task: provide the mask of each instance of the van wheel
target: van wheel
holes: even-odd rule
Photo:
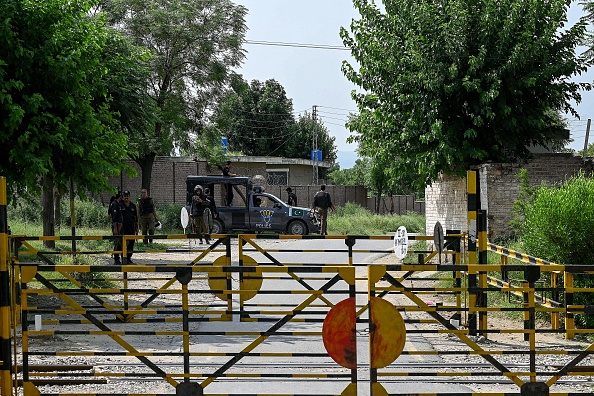
[[[216,219],[214,219],[213,222],[212,231],[211,229],[211,234],[221,234],[224,232],[224,228],[223,224],[220,220]]]
[[[306,235],[308,232],[306,224],[303,222],[298,220],[294,220],[288,225],[287,230],[288,234],[295,235]]]

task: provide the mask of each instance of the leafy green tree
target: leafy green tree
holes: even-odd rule
[[[301,114],[296,121],[293,115],[293,107],[292,100],[287,97],[283,86],[273,79],[262,82],[254,80],[250,83],[238,77],[231,85],[231,89],[218,106],[215,118],[215,124],[224,135],[228,137],[231,150],[241,152],[246,155],[267,156],[277,156],[291,158],[311,158],[311,152],[314,134],[317,136],[318,147],[323,153],[323,161],[335,162],[336,158],[335,138],[331,136],[321,120],[314,120],[310,113]]]
[[[283,86],[279,84],[276,80],[270,79],[263,83],[255,79],[250,83],[238,77],[233,83],[230,90],[219,106],[214,121],[218,128],[228,137],[230,150],[242,152],[246,155],[277,155],[294,132],[295,121],[293,115],[293,107],[292,100],[287,97]]]
[[[356,159],[354,166],[351,168],[334,170],[328,176],[333,182],[334,184],[341,185],[359,185],[368,187],[367,182],[367,177],[370,164],[371,161],[369,157],[365,157]]]
[[[66,190],[71,177],[77,186],[80,195],[87,191],[98,192],[108,188],[107,177],[121,170],[121,159],[126,156],[126,136],[116,132],[118,120],[110,99],[106,83],[106,76],[110,71],[104,61],[109,32],[100,18],[90,17],[88,13],[93,2],[85,1],[50,0],[42,2],[30,0],[0,2],[0,115],[0,141],[4,153],[0,158],[0,174],[5,175],[12,190],[20,194],[39,192],[42,185],[51,191],[54,186]]]
[[[384,159],[393,175],[406,170],[416,175],[416,183],[423,186],[436,179],[440,172],[463,175],[468,166],[488,160],[503,161],[530,156],[526,147],[532,144],[546,144],[556,139],[563,126],[558,121],[558,112],[574,112],[571,101],[580,102],[580,89],[590,89],[591,84],[571,82],[570,78],[585,71],[591,63],[575,56],[575,50],[585,35],[585,22],[581,21],[573,26],[566,26],[568,0],[534,1],[512,0],[487,0],[479,2],[472,0],[388,0],[383,2],[385,12],[370,0],[352,0],[362,19],[351,22],[350,31],[341,28],[341,36],[345,45],[351,48],[358,67],[343,62],[343,74],[364,91],[352,93],[359,109],[358,117],[347,125],[354,134],[351,140],[362,143],[362,154]]]
[[[203,0],[190,2],[183,0],[103,0],[101,10],[107,14],[109,23],[118,29],[136,45],[146,48],[152,55],[150,60],[151,74],[144,92],[153,105],[155,117],[147,125],[139,125],[129,131],[130,143],[135,152],[132,157],[142,169],[142,183],[149,191],[154,159],[158,155],[168,155],[175,151],[196,152],[195,142],[200,140],[210,112],[225,90],[234,73],[233,69],[240,65],[245,56],[242,47],[246,33],[245,16],[248,10],[227,0]]]
[[[128,108],[139,108],[139,102],[124,89],[116,99],[109,93],[121,88],[130,89],[127,82],[116,83],[115,75],[125,76],[132,75],[141,59],[137,52],[119,53],[126,43],[111,30],[105,27],[103,19],[91,14],[92,1],[73,2],[64,0],[34,1],[20,0],[0,3],[0,107],[1,120],[0,141],[6,154],[0,157],[0,174],[6,175],[11,189],[20,195],[35,194],[43,190],[43,223],[44,235],[54,235],[54,190],[62,192],[67,191],[72,181],[77,187],[79,195],[84,196],[87,191],[99,192],[109,188],[108,177],[123,170],[122,158],[128,156],[126,136],[121,133],[125,111],[124,102],[128,101]]]

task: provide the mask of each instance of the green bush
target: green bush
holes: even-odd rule
[[[180,217],[182,205],[178,204],[163,204],[161,205],[157,205],[157,216],[159,220],[162,224],[164,230],[173,233],[182,233],[183,229],[181,223]]]
[[[528,200],[524,212],[524,217],[520,224],[521,239],[526,253],[537,257],[564,264],[594,264],[594,208],[594,179],[587,178],[582,174],[554,187],[540,187],[534,191],[532,199]]]
[[[95,201],[89,200],[83,201],[77,198],[75,201],[75,217],[77,227],[99,228],[110,228],[110,221],[108,215],[108,207],[101,204]],[[70,202],[68,199],[63,199],[60,206],[61,214],[61,227],[70,227],[71,223]]]
[[[23,197],[19,197],[7,206],[7,216],[9,223],[16,221],[26,223],[40,223],[42,219],[42,206],[40,200],[27,199]]]
[[[559,185],[552,187],[541,186],[532,190],[522,205],[521,212],[523,216],[516,223],[521,234],[521,240],[525,253],[554,262],[567,265],[577,264],[594,265],[594,196],[594,179],[586,177],[581,174]],[[576,287],[594,288],[594,275],[578,274],[574,277]],[[594,303],[594,293],[575,293],[575,304],[590,305]],[[576,315],[576,322],[587,327],[592,327],[594,323],[592,315],[581,315]]]

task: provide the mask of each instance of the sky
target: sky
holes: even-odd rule
[[[243,5],[249,10],[246,21],[249,30],[246,35],[247,42],[244,47],[247,51],[246,60],[238,71],[247,81],[275,79],[284,87],[288,98],[292,99],[295,113],[302,114],[306,111],[310,113],[315,104],[320,119],[334,137],[338,152],[338,159],[341,169],[352,167],[357,157],[355,152],[357,145],[346,141],[350,132],[344,127],[348,114],[356,112],[357,108],[351,97],[351,93],[356,87],[346,79],[341,70],[343,59],[357,67],[349,51],[345,50],[339,35],[340,27],[348,28],[352,20],[359,17],[350,0],[233,0],[237,4]],[[594,118],[594,91],[583,93],[583,102],[575,107],[581,119],[569,118],[570,137],[575,141],[568,146],[576,150],[583,150],[587,118]],[[575,23],[581,14],[581,8],[574,3],[569,13],[569,23]],[[594,81],[594,69],[586,74],[576,77],[574,81]],[[594,142],[594,130],[588,142]],[[321,47],[312,49],[310,45]]]

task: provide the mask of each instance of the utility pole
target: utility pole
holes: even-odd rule
[[[587,125],[585,138],[583,154],[583,161],[585,162],[587,154],[588,147],[589,135],[591,123],[591,119],[588,119],[587,121]]]
[[[313,175],[313,183],[317,185],[318,183],[318,150],[317,127],[317,105],[313,105],[312,108],[313,132],[312,130],[312,148],[314,156]]]

